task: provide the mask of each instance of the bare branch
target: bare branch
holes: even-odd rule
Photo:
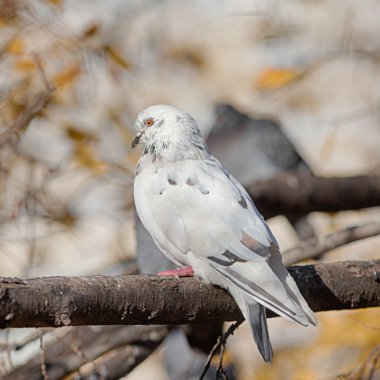
[[[49,378],[47,374],[45,358],[45,354],[43,342],[43,336],[41,333],[40,338],[40,372],[42,376],[43,380],[49,380]]]
[[[221,355],[218,369],[220,373],[222,366],[222,359],[225,345],[229,336],[233,334],[236,330],[242,323],[245,319],[241,319],[231,325],[218,339],[216,343],[210,352],[207,359],[202,372],[199,378],[199,380],[203,380],[209,368],[210,368],[211,362],[213,358],[217,353],[220,349],[220,355]]]
[[[81,379],[94,377],[95,372],[101,372],[108,379],[116,379],[128,373],[153,352],[166,336],[169,330],[162,326],[102,326],[97,328],[86,326],[75,327],[65,335],[45,346],[44,355],[44,360],[47,375],[52,379],[60,379],[73,372],[80,370]],[[41,380],[41,365],[40,357],[36,356],[26,363],[4,376],[1,380]],[[92,363],[91,368],[79,369],[86,363]],[[128,355],[127,360],[121,360]],[[122,355],[118,359],[117,354]]]
[[[53,87],[48,87],[35,96],[31,104],[27,106],[25,110],[23,110],[17,118],[13,125],[0,134],[0,146],[1,146],[12,141],[18,140],[22,134],[27,128],[29,124],[32,120],[46,105],[50,99],[51,94],[54,89]]]
[[[300,261],[308,259],[316,259],[320,257],[326,252],[350,243],[363,239],[380,235],[380,221],[373,222],[361,225],[348,227],[344,229],[331,233],[331,234],[310,239],[302,242],[296,247],[283,253],[283,261],[285,265],[292,265]]]
[[[379,368],[380,358],[380,347],[378,344],[372,351],[368,357],[359,367],[345,373],[338,375],[334,380],[352,380],[359,379],[372,380],[375,373]]]
[[[281,214],[293,219],[307,214],[314,211],[331,211],[354,210],[371,207],[375,207],[380,205],[380,176],[375,175],[348,177],[333,177],[329,178],[317,177],[309,174],[291,173],[284,173],[270,179],[257,182],[247,189],[254,200],[257,207],[266,218]]]
[[[154,334],[150,334],[149,339],[149,344],[145,345],[140,342],[116,349],[97,359],[94,363],[100,370],[100,375],[107,380],[117,380],[131,372],[136,367],[141,363],[160,345],[167,334],[161,329]],[[94,371],[85,368],[80,370],[81,380],[90,380],[94,379]]]
[[[242,317],[236,304],[227,292],[219,288],[203,284],[195,278],[184,278],[180,279],[154,276],[88,276],[86,277],[55,277],[24,280],[5,278],[0,279],[0,327],[56,327],[72,325],[153,324],[177,324],[196,323],[219,320],[232,321]],[[380,260],[375,261],[356,261],[291,267],[290,271],[308,302],[315,311],[362,308],[380,306]]]

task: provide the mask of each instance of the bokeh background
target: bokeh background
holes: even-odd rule
[[[0,276],[26,277],[104,273],[120,273],[136,256],[136,241],[133,196],[134,168],[140,152],[130,150],[134,119],[143,108],[156,103],[173,104],[192,113],[206,137],[216,124],[216,104],[227,104],[252,117],[270,119],[277,122],[312,171],[318,176],[347,176],[380,172],[380,2],[373,0],[360,1],[305,0],[231,1],[35,0],[1,0],[0,5],[0,132],[14,126],[24,114],[30,114],[32,121],[16,142],[0,146]],[[372,360],[370,354],[380,342],[380,311],[370,310],[318,313],[319,327],[306,329],[281,319],[271,319],[269,324],[275,355],[274,365],[268,366],[261,361],[245,324],[228,341],[226,361],[234,370],[236,379],[364,379]],[[347,226],[380,218],[380,208],[331,214],[313,213],[307,218],[316,235],[322,235]],[[373,238],[329,252],[323,261],[379,258],[380,238]],[[128,379],[169,379],[165,345],[129,375]],[[269,221],[283,250],[296,246],[300,238],[285,218],[277,217]],[[33,346],[16,352],[5,350],[0,354],[0,373],[5,373],[33,355]],[[1,332],[0,338],[4,345],[27,334],[27,329]],[[49,92],[49,86],[55,87],[45,108],[31,107]],[[236,149],[236,156],[242,167],[248,168],[244,150]],[[223,147],[217,155],[223,162]]]

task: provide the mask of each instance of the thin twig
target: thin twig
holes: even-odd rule
[[[225,332],[225,333],[218,338],[217,342],[212,349],[209,354],[207,360],[205,364],[202,372],[199,378],[199,380],[203,380],[211,364],[211,362],[213,358],[220,349],[221,354],[225,353],[224,352],[224,347],[221,351],[221,347],[225,346],[228,337],[234,333],[237,328],[241,325],[244,320],[245,319],[241,319],[232,324]],[[221,366],[222,360],[222,358],[219,363],[220,367]],[[219,372],[219,368],[218,366],[218,370]]]
[[[39,328],[38,330],[34,330],[29,334],[25,337],[21,338],[21,340],[13,343],[10,343],[0,344],[0,350],[15,350],[15,351],[23,349],[25,346],[39,339],[41,335],[42,330],[44,334],[55,330],[51,328]],[[4,332],[8,333],[12,330],[7,330]]]
[[[317,259],[319,258],[328,251],[332,250],[347,244],[360,240],[380,235],[380,221],[375,221],[373,222],[355,226],[351,226],[324,236],[313,238],[303,242],[298,246],[283,253],[283,261],[285,265],[292,265],[300,261],[308,259]]]
[[[96,328],[88,326],[83,326],[75,329],[71,329],[65,335],[65,330],[61,330],[55,338],[48,341],[44,340],[44,355],[45,363],[48,363],[47,370],[50,379],[61,379],[72,373],[80,373],[80,378],[89,380],[94,378],[99,379],[101,375],[109,380],[116,380],[127,374],[150,355],[162,342],[167,335],[169,330],[165,327],[161,326],[103,326]],[[3,376],[2,380],[41,380],[40,357],[35,355],[30,360]],[[93,366],[85,364],[93,361]],[[97,372],[93,371],[96,366]],[[75,341],[75,348],[72,346]]]
[[[72,351],[79,356],[80,356],[82,361],[86,363],[91,363],[92,367],[92,369],[91,373],[99,380],[104,380],[104,378],[98,369],[95,363],[95,361],[88,357],[87,356],[84,352],[84,351],[79,348],[75,343],[71,343],[69,346]],[[78,368],[78,372],[80,373],[80,368]]]
[[[15,138],[16,140],[20,138],[21,134],[25,131],[32,120],[47,104],[50,99],[52,93],[55,89],[54,85],[48,80],[44,69],[43,68],[40,57],[35,53],[33,57],[38,71],[42,79],[45,89],[37,94],[31,103],[24,111],[20,113],[13,125],[8,128],[0,134],[0,146],[5,144],[11,141]]]
[[[33,56],[36,66],[40,74],[42,80],[45,86],[46,90],[51,90],[52,92],[55,88],[55,87],[48,79],[46,75],[46,73],[43,67],[40,56],[36,53],[34,53]]]
[[[49,88],[44,90],[37,94],[31,103],[17,118],[13,125],[8,128],[0,134],[0,146],[12,141],[17,140],[27,128],[32,119],[44,108],[50,99],[50,96],[54,88]]]
[[[372,380],[373,376],[375,373],[378,368],[379,370],[380,355],[380,346],[378,346],[372,353],[370,357],[369,371],[368,372],[367,380]]]
[[[14,369],[14,367],[12,359],[11,351],[11,347],[7,347],[6,350],[6,355],[10,369]],[[6,341],[10,340],[9,339],[10,330],[7,330],[5,336],[6,334]]]
[[[365,380],[373,380],[374,373],[379,369],[380,355],[380,347],[379,345],[375,347],[367,358],[359,367],[345,373],[340,374],[336,376],[334,380],[340,380],[338,379],[347,380],[358,380],[356,379]]]
[[[41,373],[43,380],[49,380],[49,379],[46,368],[45,356],[43,342],[43,333],[41,333],[40,338],[40,365]]]
[[[220,348],[219,359],[219,364],[216,373],[216,380],[219,380],[222,376],[224,380],[228,380],[228,377],[226,372],[223,367],[223,361],[225,349],[225,344],[221,344]]]

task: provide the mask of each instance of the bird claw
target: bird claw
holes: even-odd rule
[[[174,276],[178,278],[183,277],[192,277],[194,276],[194,272],[192,267],[190,266],[185,266],[185,267],[173,270],[169,270],[160,272],[157,274],[160,276]]]

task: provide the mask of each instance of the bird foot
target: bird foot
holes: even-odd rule
[[[186,277],[192,277],[194,276],[194,272],[192,267],[190,266],[185,266],[185,267],[173,270],[170,270],[159,272],[158,275],[163,276],[167,276]]]

